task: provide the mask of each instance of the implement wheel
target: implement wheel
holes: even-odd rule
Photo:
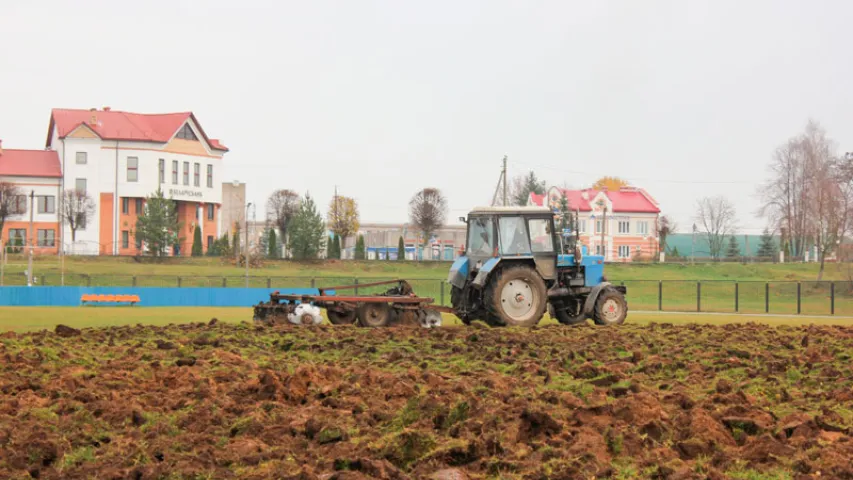
[[[527,327],[535,326],[543,316],[547,305],[547,295],[545,283],[536,271],[527,266],[521,265],[501,270],[496,273],[486,294],[486,304],[496,325]]]
[[[621,292],[611,288],[605,288],[600,294],[596,301],[593,316],[594,324],[601,325],[618,325],[624,323],[627,315],[627,302]]]
[[[334,325],[352,325],[356,318],[356,310],[350,310],[342,312],[339,312],[331,309],[327,309],[327,316],[330,322]]]
[[[391,323],[392,317],[392,309],[387,303],[364,303],[358,307],[357,316],[359,325],[366,327],[382,327],[387,326]]]

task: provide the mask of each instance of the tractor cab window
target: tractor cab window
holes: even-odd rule
[[[530,235],[531,246],[534,253],[551,253],[554,251],[553,238],[549,221],[545,219],[531,219],[528,223],[528,227]]]
[[[525,230],[524,221],[523,217],[500,217],[499,222],[501,245],[501,252],[505,255],[514,255],[531,254],[530,246],[527,234]]]
[[[493,256],[495,246],[494,235],[494,228],[492,218],[488,217],[471,217],[469,221],[468,238],[468,254],[476,256]]]

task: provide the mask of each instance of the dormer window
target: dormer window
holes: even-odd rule
[[[193,131],[187,122],[178,132],[176,138],[184,139],[189,140],[193,140],[197,141],[198,139]]]

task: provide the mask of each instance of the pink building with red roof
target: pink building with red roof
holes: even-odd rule
[[[56,253],[58,248],[58,235],[59,213],[56,201],[59,195],[62,176],[57,152],[50,150],[29,150],[4,148],[0,139],[0,196],[9,195],[7,199],[0,199],[0,205],[7,205],[9,212],[0,228],[0,238],[4,246],[9,246],[13,252],[16,247],[29,245],[28,239],[33,239],[34,254]]]
[[[559,210],[562,196],[566,197],[571,211],[577,214],[579,221],[578,231],[580,242],[596,254],[604,254],[607,261],[626,262],[642,258],[647,259],[658,255],[657,224],[660,212],[659,204],[644,189],[632,187],[624,187],[617,191],[603,191],[591,189],[577,190],[569,190],[552,187],[543,195],[531,194],[527,204],[533,206],[549,206],[555,210]]]

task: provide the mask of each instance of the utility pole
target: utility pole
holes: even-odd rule
[[[249,208],[253,203],[249,202],[246,207],[245,222],[245,255],[244,262],[245,260],[246,278],[246,288],[250,287],[249,286],[249,237],[248,230],[249,232],[248,219],[248,214]]]
[[[332,222],[333,240],[335,236],[339,236],[337,231],[339,219],[338,208],[338,200],[337,187],[335,184],[334,191],[334,217]],[[345,249],[345,238],[341,243],[340,251],[337,252],[340,260],[344,258],[343,252]]]
[[[506,206],[508,202],[507,201],[507,190],[506,167],[507,158],[508,157],[504,156],[503,161],[503,165],[500,177],[498,183],[494,192],[492,201],[490,206],[495,206],[495,204],[498,199],[498,194],[503,188],[503,205]]]
[[[29,241],[30,245],[28,263],[28,286],[33,286],[33,271],[32,273],[33,265],[33,219],[35,207],[34,200],[34,190],[31,190],[30,197],[31,202],[30,209],[29,232]]]
[[[503,206],[508,206],[508,202],[507,199],[508,195],[507,188],[507,158],[506,154],[503,158],[503,167],[502,171],[503,185]]]

